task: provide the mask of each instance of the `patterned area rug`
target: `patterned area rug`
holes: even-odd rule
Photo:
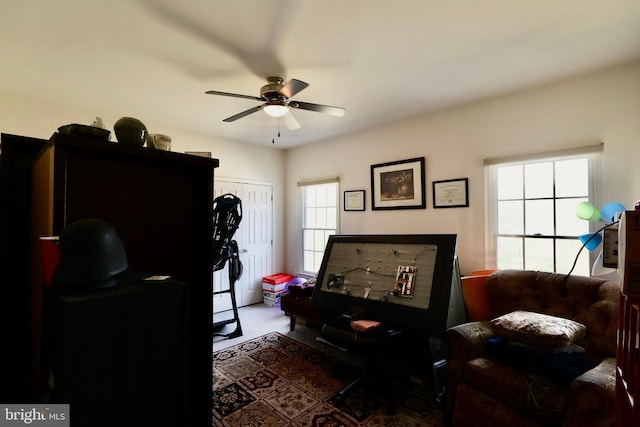
[[[213,425],[230,427],[251,426],[279,427],[318,426],[344,427],[361,426],[373,427],[382,426],[406,427],[429,426],[444,426],[441,412],[427,392],[408,382],[402,384],[395,393],[395,410],[393,414],[389,413],[385,395],[388,391],[367,383],[350,390],[345,401],[340,404],[336,398],[337,392],[357,376],[352,368],[326,354],[278,333],[272,333],[213,353]]]

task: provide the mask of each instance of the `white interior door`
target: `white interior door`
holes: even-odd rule
[[[241,262],[243,266],[243,273],[236,285],[237,306],[243,306],[262,302],[262,277],[272,274],[272,186],[268,184],[258,184],[216,179],[214,186],[214,197],[226,194],[233,194],[240,198],[242,203],[242,218],[240,225],[233,238],[238,244]],[[213,273],[213,280],[214,292],[229,289],[228,266]],[[226,311],[232,309],[230,293],[215,295],[213,303],[214,312]]]
[[[242,284],[239,299],[240,306],[258,303],[263,301],[262,286],[262,278],[272,273],[272,187],[267,185],[243,184],[242,198],[243,216],[240,226],[242,230],[242,243],[239,247],[243,266],[243,274],[240,280]]]

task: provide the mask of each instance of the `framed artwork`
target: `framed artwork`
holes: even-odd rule
[[[417,158],[371,165],[372,210],[405,209],[426,209],[425,170],[425,157]]]
[[[459,179],[444,180],[438,181],[433,181],[433,200],[434,208],[469,207],[468,188],[468,178],[461,178]]]
[[[365,190],[353,190],[351,191],[344,191],[344,198],[343,207],[344,211],[365,211]]]

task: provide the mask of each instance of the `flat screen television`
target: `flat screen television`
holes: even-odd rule
[[[460,276],[455,252],[457,236],[453,234],[421,234],[417,235],[332,235],[328,241],[312,298],[312,306],[336,315],[345,314],[358,319],[378,320],[389,326],[431,337],[440,337],[449,326],[463,322],[465,317],[460,286]]]

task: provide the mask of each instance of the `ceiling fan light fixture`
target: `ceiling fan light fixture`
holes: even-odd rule
[[[285,115],[289,111],[289,107],[285,105],[279,104],[274,104],[276,103],[272,104],[268,104],[264,105],[263,109],[266,114],[272,117],[281,117]]]

